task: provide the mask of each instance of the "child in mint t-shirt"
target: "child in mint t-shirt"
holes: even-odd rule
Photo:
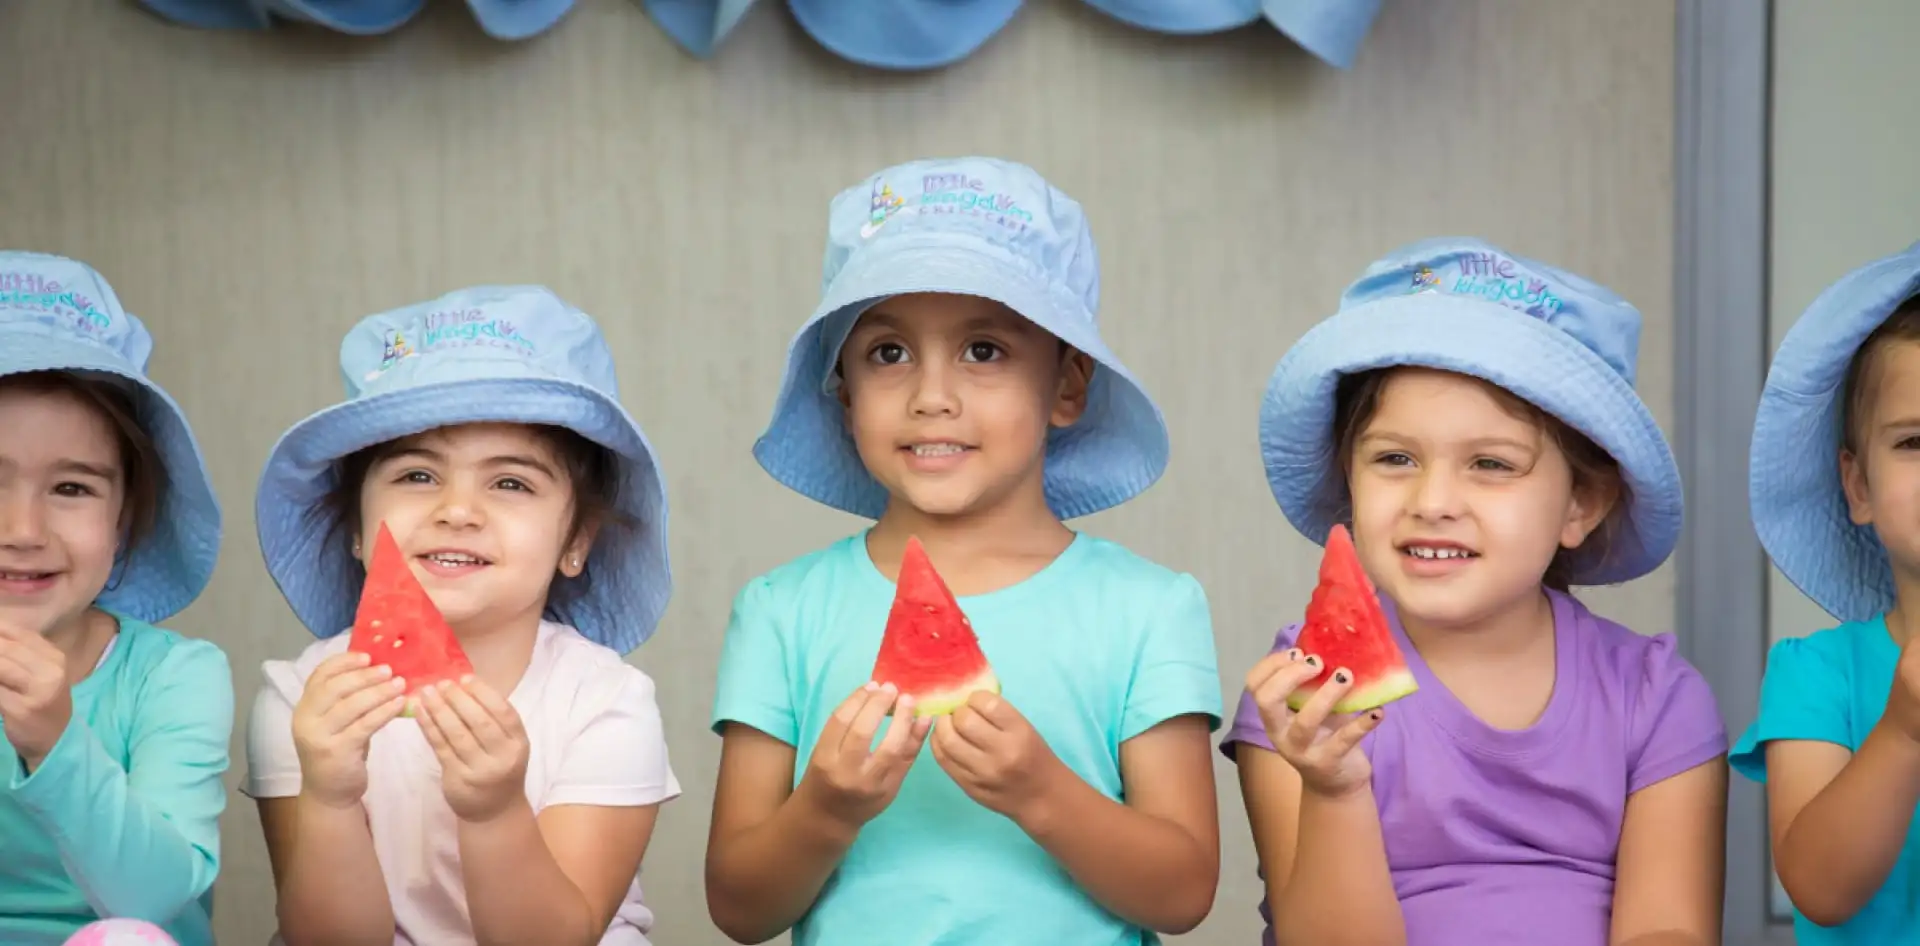
[[[707,862],[707,894],[715,924],[739,942],[762,942],[790,928],[799,946],[1148,943],[1199,924],[1214,899],[1219,849],[1209,742],[1222,708],[1207,599],[1196,581],[1062,522],[1112,507],[1144,491],[1165,469],[1169,441],[1158,410],[1098,336],[1098,256],[1080,205],[1025,167],[1004,160],[925,160],[883,170],[841,194],[831,207],[823,300],[793,342],[775,416],[754,453],[775,480],[820,503],[876,521],[873,526],[752,580],[737,596],[723,647],[713,725],[724,741]],[[912,717],[916,695],[870,678],[908,537],[916,535],[958,598],[1003,686],[936,720]]]
[[[1583,278],[1467,238],[1409,244],[1375,263],[1344,293],[1339,312],[1308,332],[1277,365],[1261,413],[1261,442],[1270,485],[1290,523],[1317,542],[1339,521],[1347,524],[1419,690],[1384,708],[1345,719],[1328,711],[1356,683],[1344,667],[1296,714],[1285,698],[1325,666],[1293,645],[1297,625],[1280,631],[1272,654],[1254,667],[1223,751],[1236,760],[1266,884],[1267,942],[1285,946],[1718,945],[1725,813],[1725,732],[1711,692],[1668,633],[1645,637],[1589,611],[1568,588],[1628,581],[1656,569],[1680,536],[1683,491],[1665,439],[1632,387],[1640,316],[1625,300]]]
[[[153,626],[193,603],[211,578],[221,537],[220,512],[187,420],[175,403],[143,373],[153,340],[98,273],[81,262],[38,253],[0,252],[0,730],[0,942],[10,946],[57,946],[91,921],[110,916],[160,924],[181,946],[212,944],[208,902],[219,867],[219,829],[233,713],[233,688],[227,659],[216,646]]]
[[[1801,946],[1867,946],[1912,940],[1920,930],[1920,833],[1914,815],[1920,796],[1920,632],[1920,423],[1920,243],[1847,274],[1815,300],[1788,333],[1775,356],[1758,410],[1752,446],[1751,508],[1757,532],[1773,563],[1802,591],[1844,624],[1774,644],[1766,664],[1757,717],[1733,748],[1734,770],[1766,785],[1774,866],[1795,910],[1795,935]]]

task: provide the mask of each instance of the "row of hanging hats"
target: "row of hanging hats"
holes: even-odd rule
[[[972,54],[1014,18],[1025,0],[785,0],[797,22],[817,43],[846,60],[875,68],[905,71],[931,69],[953,64]],[[1199,35],[1233,30],[1265,20],[1321,60],[1343,69],[1350,65],[1380,7],[1381,0],[1083,0],[1109,16],[1138,28],[1173,35]],[[303,22],[352,35],[376,35],[396,30],[421,12],[429,0],[137,0],[142,6],[175,23],[205,29],[267,29],[278,19]],[[757,0],[635,0],[678,45],[699,58],[711,57]],[[502,40],[524,40],[553,28],[579,0],[464,0],[484,33]]]

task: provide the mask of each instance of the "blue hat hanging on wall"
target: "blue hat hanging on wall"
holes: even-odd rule
[[[423,11],[428,0],[137,0],[143,7],[176,24],[203,29],[268,29],[277,20],[310,24],[341,33],[359,36],[381,35],[399,29]],[[470,11],[485,34],[501,40],[522,40],[550,30],[575,6],[576,0],[466,0]]]
[[[1015,17],[1024,0],[785,0],[797,23],[820,45],[849,62],[892,71],[919,71],[951,65],[975,53]],[[1197,35],[1236,30],[1264,19],[1320,60],[1342,69],[1350,66],[1378,13],[1382,0],[1083,0],[1110,17],[1137,28],[1169,35]],[[398,29],[422,12],[428,0],[136,0],[144,8],[176,24],[203,29],[267,29],[277,20],[307,23],[350,35],[378,35]],[[755,5],[755,0],[633,0],[677,44],[696,57],[710,58]],[[482,31],[499,40],[524,40],[552,29],[575,5],[578,0],[466,0]]]

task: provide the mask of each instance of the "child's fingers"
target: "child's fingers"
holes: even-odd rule
[[[32,671],[15,656],[6,642],[0,642],[0,687],[22,692],[28,689],[33,679]]]
[[[1384,717],[1384,711],[1379,708],[1370,711],[1357,714],[1334,731],[1321,745],[1317,751],[1323,754],[1327,764],[1334,765],[1357,748],[1364,737],[1375,729]]]
[[[1288,662],[1275,672],[1267,676],[1253,692],[1253,698],[1257,706],[1264,713],[1286,708],[1286,698],[1302,685],[1316,677],[1324,669],[1317,656],[1307,655],[1300,660]]]
[[[368,667],[372,658],[366,653],[348,650],[328,658],[317,665],[307,681],[309,687],[326,685],[330,680],[344,673]]]
[[[520,716],[510,701],[484,682],[474,677],[469,677],[462,681],[466,692],[489,713],[502,732],[510,739],[519,739],[523,731],[523,725]]]
[[[1292,648],[1287,650],[1270,653],[1257,662],[1249,671],[1244,680],[1245,688],[1250,692],[1259,691],[1273,675],[1295,664],[1304,656],[1298,648]]]
[[[478,744],[458,714],[452,709],[442,691],[442,684],[424,689],[421,694],[423,707],[451,753],[464,764],[472,766],[485,757],[485,752]]]
[[[912,697],[903,695],[895,705],[892,720],[873,753],[871,763],[883,768],[903,759],[917,718],[913,716],[914,701]],[[912,761],[908,755],[904,761]]]
[[[384,726],[399,716],[406,706],[407,698],[403,695],[395,695],[383,702],[375,705],[361,714],[349,724],[343,735],[357,743],[367,742]]]
[[[459,759],[453,751],[431,712],[426,707],[425,697],[418,697],[416,704],[416,716],[421,732],[443,767],[450,767],[459,763]]]
[[[865,761],[874,745],[874,738],[889,709],[894,705],[897,691],[892,684],[883,684],[879,689],[870,694],[848,727],[839,748],[841,753],[851,759]]]
[[[1351,688],[1352,674],[1344,668],[1338,668],[1303,705],[1296,716],[1296,725],[1304,725],[1311,730],[1326,726],[1334,706]]]
[[[858,688],[845,700],[837,706],[824,725],[816,744],[837,749],[844,738],[847,729],[852,723],[871,694],[878,689],[878,684],[869,682]]]
[[[384,686],[370,686],[352,693],[329,708],[321,717],[323,732],[336,733],[344,732],[354,728],[361,718],[393,699],[403,697],[406,685],[404,679],[395,677]]]
[[[985,750],[967,740],[955,724],[956,716],[942,718],[934,728],[934,740],[944,739],[944,750],[947,756],[950,768],[956,768],[978,780],[980,773],[988,770],[988,756]]]
[[[504,729],[487,709],[463,685],[452,685],[441,689],[440,693],[454,714],[459,718],[479,749],[485,752],[491,752],[503,747],[511,741]]]
[[[326,705],[336,704],[361,691],[379,685],[393,676],[393,669],[387,665],[380,665],[345,671],[335,675],[323,684],[323,692],[326,698]]]

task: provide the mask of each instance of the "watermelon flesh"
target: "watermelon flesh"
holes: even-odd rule
[[[973,692],[1000,693],[1000,684],[979,645],[978,637],[953,595],[934,569],[917,537],[908,537],[893,602],[871,678],[877,684],[893,684],[901,694],[915,698],[914,716],[947,716],[962,706]]]
[[[391,666],[395,676],[405,680],[408,703],[402,716],[413,716],[413,698],[424,688],[446,681],[456,681],[474,671],[455,634],[416,577],[384,522],[378,530],[348,647],[350,651],[369,654],[373,666]]]
[[[1321,673],[1289,694],[1287,704],[1297,712],[1342,667],[1354,677],[1348,692],[1332,707],[1333,714],[1356,713],[1380,707],[1417,691],[1417,684],[1394,637],[1374,587],[1362,567],[1347,529],[1337,524],[1331,529],[1320,566],[1318,582],[1294,645],[1305,655],[1315,655],[1322,663]]]

